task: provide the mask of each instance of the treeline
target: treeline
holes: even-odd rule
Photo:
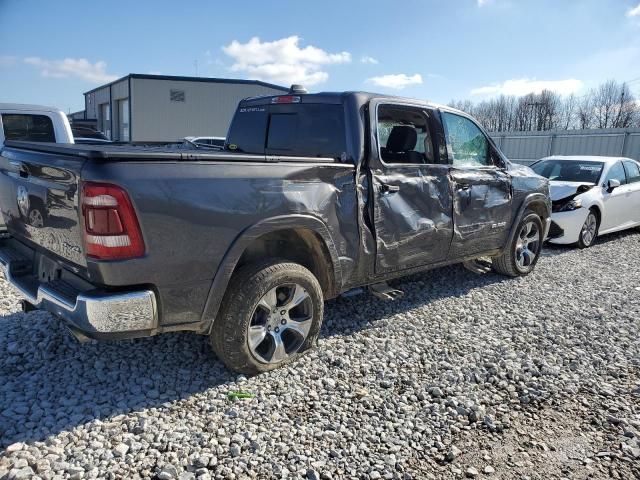
[[[640,101],[637,101],[626,83],[620,83],[610,80],[591,90],[586,95],[580,96],[571,95],[564,96],[548,90],[519,97],[502,95],[498,97],[476,103],[467,100],[450,102],[449,106],[466,112],[477,118],[487,130],[496,132],[507,131],[523,131],[560,130],[594,128],[617,128],[640,127]]]

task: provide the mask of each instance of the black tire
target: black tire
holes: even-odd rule
[[[540,217],[535,212],[527,211],[519,223],[514,237],[500,256],[492,258],[492,262],[493,270],[497,273],[511,277],[515,277],[527,275],[533,270],[539,258],[541,252],[543,240],[544,230]],[[521,265],[517,262],[520,257],[519,240],[524,228],[532,222],[537,227],[538,237],[536,243],[531,251],[533,254],[531,260],[527,261],[525,265]]]
[[[324,300],[322,290],[316,277],[307,269],[301,265],[280,260],[271,260],[258,264],[244,266],[234,274],[225,294],[220,312],[214,322],[210,338],[211,345],[218,358],[230,369],[240,373],[252,375],[278,368],[297,359],[304,352],[316,344],[323,317]],[[290,284],[301,286],[309,298],[309,303],[311,324],[306,337],[298,347],[291,351],[283,361],[275,363],[265,363],[249,348],[249,329],[258,314],[258,304],[272,289],[287,288],[281,286]],[[281,334],[284,338],[284,326]]]
[[[595,242],[597,238],[600,222],[599,216],[597,211],[593,208],[591,208],[583,226],[581,229],[578,240],[577,245],[580,249],[588,248],[592,246]],[[595,221],[595,230],[592,236],[588,235],[587,229],[589,229],[589,225],[591,221]]]

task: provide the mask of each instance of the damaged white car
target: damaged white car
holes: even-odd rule
[[[536,173],[550,179],[550,193],[552,201],[552,220],[547,240],[552,243],[561,244],[577,244],[581,249],[591,246],[599,235],[605,234],[640,226],[640,163],[629,158],[596,156],[553,156],[544,158],[530,166]]]

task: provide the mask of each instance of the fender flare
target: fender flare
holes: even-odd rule
[[[328,251],[332,265],[334,290],[338,291],[342,283],[342,278],[338,253],[326,224],[316,217],[309,215],[295,214],[291,215],[273,217],[263,220],[247,228],[238,235],[225,254],[217,270],[209,291],[201,319],[203,333],[209,333],[218,312],[232,275],[240,258],[250,244],[258,238],[268,233],[286,229],[301,228],[307,229],[319,235]]]
[[[532,193],[526,196],[519,208],[512,224],[507,241],[504,248],[509,248],[517,231],[517,227],[524,216],[524,214],[528,206],[535,202],[539,202],[543,204],[547,211],[547,219],[551,218],[551,209],[549,203],[549,197],[542,193]],[[546,238],[546,233],[547,225],[543,225],[545,236]]]

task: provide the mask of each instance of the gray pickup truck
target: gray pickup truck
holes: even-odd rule
[[[63,319],[78,338],[119,339],[183,330],[209,335],[214,352],[230,369],[251,374],[272,369],[292,360],[315,343],[321,326],[324,300],[363,286],[378,296],[392,298],[399,293],[384,283],[391,278],[458,262],[512,276],[527,275],[537,263],[551,214],[547,181],[527,168],[511,164],[472,118],[460,111],[415,100],[358,92],[308,94],[295,88],[289,94],[245,99],[239,105],[229,129],[224,151],[192,150],[114,145],[66,145],[7,142],[0,155],[0,206],[10,234],[0,241],[0,263],[8,280],[24,295],[24,309],[42,308]],[[40,224],[27,221],[32,201],[47,207]]]

